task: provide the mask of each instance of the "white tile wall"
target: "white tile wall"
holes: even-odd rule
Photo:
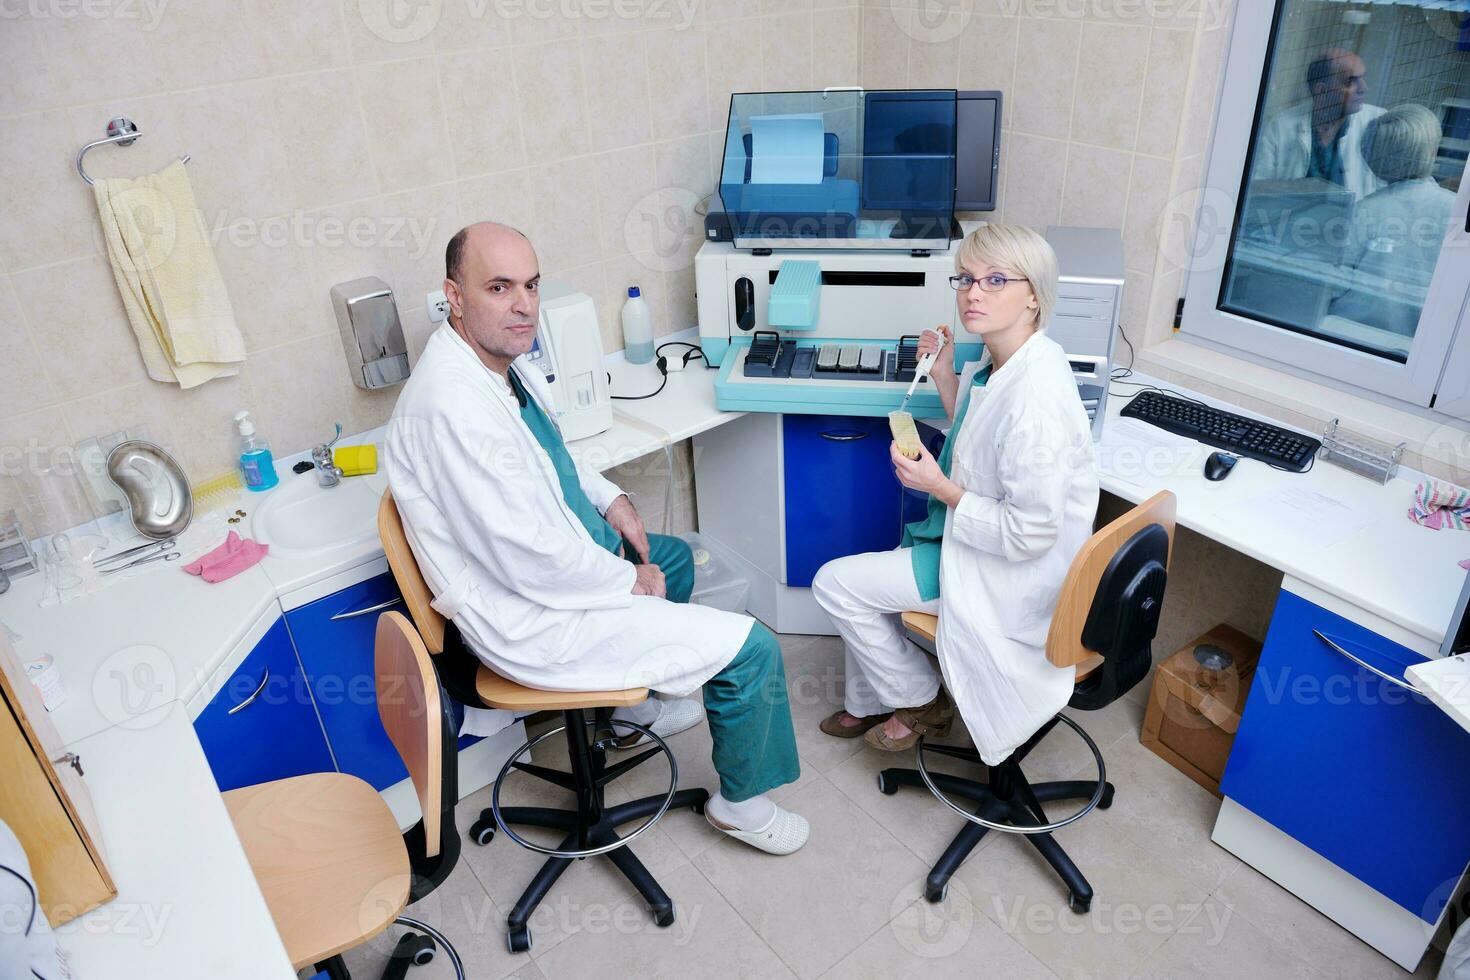
[[[593,14],[629,6],[559,4],[536,8],[458,0],[416,7],[406,25],[387,19],[376,3],[276,0],[195,0],[166,6],[157,25],[146,21],[147,4],[83,5],[75,18],[21,15],[0,28],[0,172],[0,449],[38,445],[51,452],[103,430],[144,423],[201,480],[232,466],[232,413],[247,406],[282,455],[310,446],[339,418],[352,429],[379,424],[391,411],[394,393],[360,393],[348,380],[327,293],[334,282],[379,275],[395,288],[414,357],[429,333],[422,295],[439,284],[443,245],[460,224],[489,217],[512,223],[532,236],[546,273],[563,275],[599,299],[608,347],[620,346],[616,314],[625,287],[636,281],[650,298],[659,334],[693,325],[692,265],[700,233],[693,205],[714,187],[730,92],[836,85],[997,87],[1007,92],[1001,209],[995,216],[1037,224],[1087,219],[1126,227],[1132,282],[1146,289],[1178,285],[1156,269],[1158,182],[1207,127],[1218,55],[1195,22],[1135,12],[1108,16],[1109,5],[1061,0],[961,0],[943,5],[883,0],[700,0],[692,5],[636,3],[637,18]],[[88,156],[89,169],[104,176],[145,173],[183,153],[251,354],[240,375],[187,393],[147,380],[104,260],[91,195],[70,167],[75,151],[118,113],[132,117],[145,134],[132,148],[104,148]],[[0,452],[0,510],[12,496],[23,453]],[[670,206],[687,221],[683,228],[659,224]],[[1129,297],[1130,312],[1173,304]]]

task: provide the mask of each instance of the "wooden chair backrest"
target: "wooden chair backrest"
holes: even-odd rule
[[[435,655],[442,653],[445,647],[446,619],[431,607],[433,595],[421,572],[410,547],[398,509],[390,489],[385,491],[378,511],[378,524],[381,542],[391,570],[422,641],[429,652]]]
[[[391,611],[379,615],[375,641],[375,673],[378,710],[384,728],[398,752],[412,780],[423,815],[426,858],[438,856],[440,848],[444,753],[444,728],[439,684],[420,634],[402,613]]]
[[[1084,545],[1071,565],[1063,584],[1049,630],[1046,649],[1048,660],[1056,667],[1076,666],[1097,656],[1082,645],[1082,636],[1101,578],[1116,554],[1137,532],[1152,524],[1162,525],[1168,535],[1170,556],[1174,539],[1177,504],[1176,496],[1170,491],[1160,491],[1094,533]]]

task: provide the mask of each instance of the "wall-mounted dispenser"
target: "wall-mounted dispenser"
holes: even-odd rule
[[[401,383],[410,373],[405,339],[392,292],[386,283],[375,277],[366,277],[332,286],[331,293],[344,348],[354,383],[360,388],[375,389]]]

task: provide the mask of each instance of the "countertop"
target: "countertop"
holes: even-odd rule
[[[217,980],[294,980],[295,974],[183,706],[175,700],[133,717],[129,724],[106,729],[70,744],[85,766],[86,782],[96,811],[108,867],[119,889],[117,898],[56,929],[58,940],[78,978],[165,978],[206,977]]]

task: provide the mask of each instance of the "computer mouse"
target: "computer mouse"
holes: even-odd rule
[[[1214,451],[1206,459],[1203,472],[1206,479],[1213,481],[1220,481],[1224,479],[1232,472],[1235,465],[1238,461],[1238,457],[1229,454],[1222,451]]]

